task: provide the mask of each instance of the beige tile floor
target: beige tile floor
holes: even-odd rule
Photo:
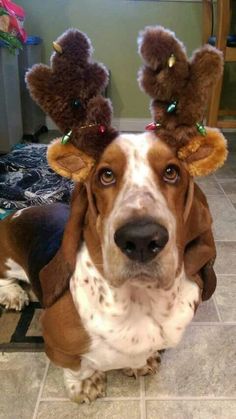
[[[155,376],[136,380],[123,376],[119,371],[108,373],[108,385],[106,398],[97,401],[90,405],[76,405],[68,400],[63,386],[62,371],[50,364],[43,353],[9,353],[0,355],[0,419],[73,419],[77,418],[102,419],[232,419],[236,418],[236,220],[236,139],[231,144],[231,151],[226,165],[217,174],[199,182],[206,194],[211,208],[214,220],[214,230],[218,253],[216,268],[218,279],[218,286],[213,298],[201,306],[192,324],[188,329],[182,342],[177,348],[167,351],[163,355],[159,373]]]

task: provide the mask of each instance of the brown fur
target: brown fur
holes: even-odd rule
[[[194,188],[194,194],[191,209],[185,225],[184,234],[185,232],[184,259],[185,267],[188,277],[194,279],[195,281],[199,274],[202,281],[201,289],[203,287],[202,299],[207,301],[214,292],[216,285],[216,277],[213,269],[213,265],[216,255],[215,245],[211,227],[212,220],[207,201],[203,193],[195,183]]]
[[[199,279],[198,274],[203,282],[199,284],[203,290],[202,299],[209,299],[215,289],[216,284],[216,280],[212,266],[207,272],[210,276],[211,280],[208,281],[208,276],[203,274],[202,270],[209,262],[214,261],[216,254],[215,246],[213,236],[211,229],[212,220],[206,198],[198,186],[194,183],[193,195],[190,191],[191,185],[188,169],[185,165],[180,165],[177,157],[173,157],[173,150],[166,146],[159,147],[160,142],[157,140],[156,147],[157,153],[153,147],[149,160],[156,173],[162,174],[166,161],[180,168],[180,176],[182,180],[180,184],[173,188],[164,187],[159,183],[158,187],[161,188],[171,210],[175,215],[177,231],[179,258],[181,263],[183,257],[187,275],[195,281]],[[186,205],[189,205],[188,216],[184,217]],[[156,157],[158,153],[159,158]]]
[[[76,370],[80,369],[80,356],[85,353],[88,352],[90,344],[90,338],[83,326],[77,310],[74,305],[70,292],[68,290],[52,307],[45,309],[41,318],[42,328],[45,344],[45,350],[50,360],[60,367]]]
[[[223,69],[223,62],[222,55],[217,49],[207,45],[195,51],[190,59],[188,59],[185,49],[182,43],[176,38],[174,33],[159,26],[154,27],[147,27],[140,35],[138,40],[139,48],[139,52],[144,61],[144,65],[140,70],[138,76],[138,81],[141,89],[151,96],[152,100],[151,105],[151,111],[154,121],[162,124],[158,131],[158,135],[164,139],[171,142],[178,141],[181,146],[188,141],[190,137],[198,134],[195,124],[202,121],[204,116],[211,89],[222,73]],[[178,101],[176,111],[172,113],[167,113],[167,108],[172,100]],[[175,55],[176,61],[172,68],[168,67],[168,59],[172,53]]]
[[[84,185],[78,184],[75,188],[72,198],[70,215],[64,231],[62,244],[59,250],[54,257],[40,272],[40,279],[43,295],[43,305],[47,307],[53,304],[65,291],[69,285],[69,280],[75,268],[76,256],[83,238],[84,219],[88,206],[86,193]]]

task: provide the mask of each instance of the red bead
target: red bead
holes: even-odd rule
[[[152,122],[148,124],[145,128],[145,129],[149,131],[153,131],[157,129],[158,125],[154,122]]]
[[[106,127],[103,125],[99,125],[99,131],[102,135],[106,130]]]

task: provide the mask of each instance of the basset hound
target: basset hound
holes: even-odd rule
[[[89,402],[105,394],[105,371],[122,368],[126,374],[135,376],[153,373],[158,370],[159,356],[158,351],[176,346],[180,341],[200,302],[209,298],[215,290],[216,280],[212,265],[216,254],[211,228],[212,221],[206,198],[189,173],[188,166],[203,158],[203,153],[193,153],[188,160],[181,159],[176,149],[165,143],[152,132],[146,132],[139,134],[121,134],[106,148],[90,175],[86,185],[78,183],[75,187],[70,206],[59,204],[27,208],[16,212],[0,222],[0,303],[8,309],[21,310],[29,301],[27,293],[21,286],[21,281],[29,282],[45,309],[41,318],[46,352],[50,360],[64,369],[65,384],[71,400]]]

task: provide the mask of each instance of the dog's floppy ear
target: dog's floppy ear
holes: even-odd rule
[[[210,128],[208,127],[206,131],[206,135],[199,135],[191,138],[187,144],[178,150],[178,155],[179,159],[184,161],[191,176],[204,176],[212,173],[223,165],[227,157],[227,144],[225,139],[223,135],[216,129]]]
[[[84,182],[88,177],[95,163],[94,159],[70,143],[62,144],[61,139],[57,139],[48,146],[47,157],[48,162],[50,166],[54,171],[62,176],[67,177],[77,182]]]
[[[206,300],[210,298],[214,291],[216,286],[216,277],[213,269],[213,265],[216,255],[215,245],[211,228],[212,220],[205,196],[197,185],[195,183],[194,190],[193,201],[189,215],[186,221],[185,228],[186,233],[185,242],[184,260],[186,275],[197,282],[200,276],[202,291],[202,299]]]
[[[75,268],[76,258],[77,252],[81,243],[83,232],[84,220],[87,210],[88,204],[86,188],[83,184],[78,184],[75,188],[72,198],[69,218],[65,227],[61,246],[56,254],[52,259],[40,272],[40,280],[42,291],[42,303],[44,307],[49,307],[62,295],[69,286],[69,280]]]

